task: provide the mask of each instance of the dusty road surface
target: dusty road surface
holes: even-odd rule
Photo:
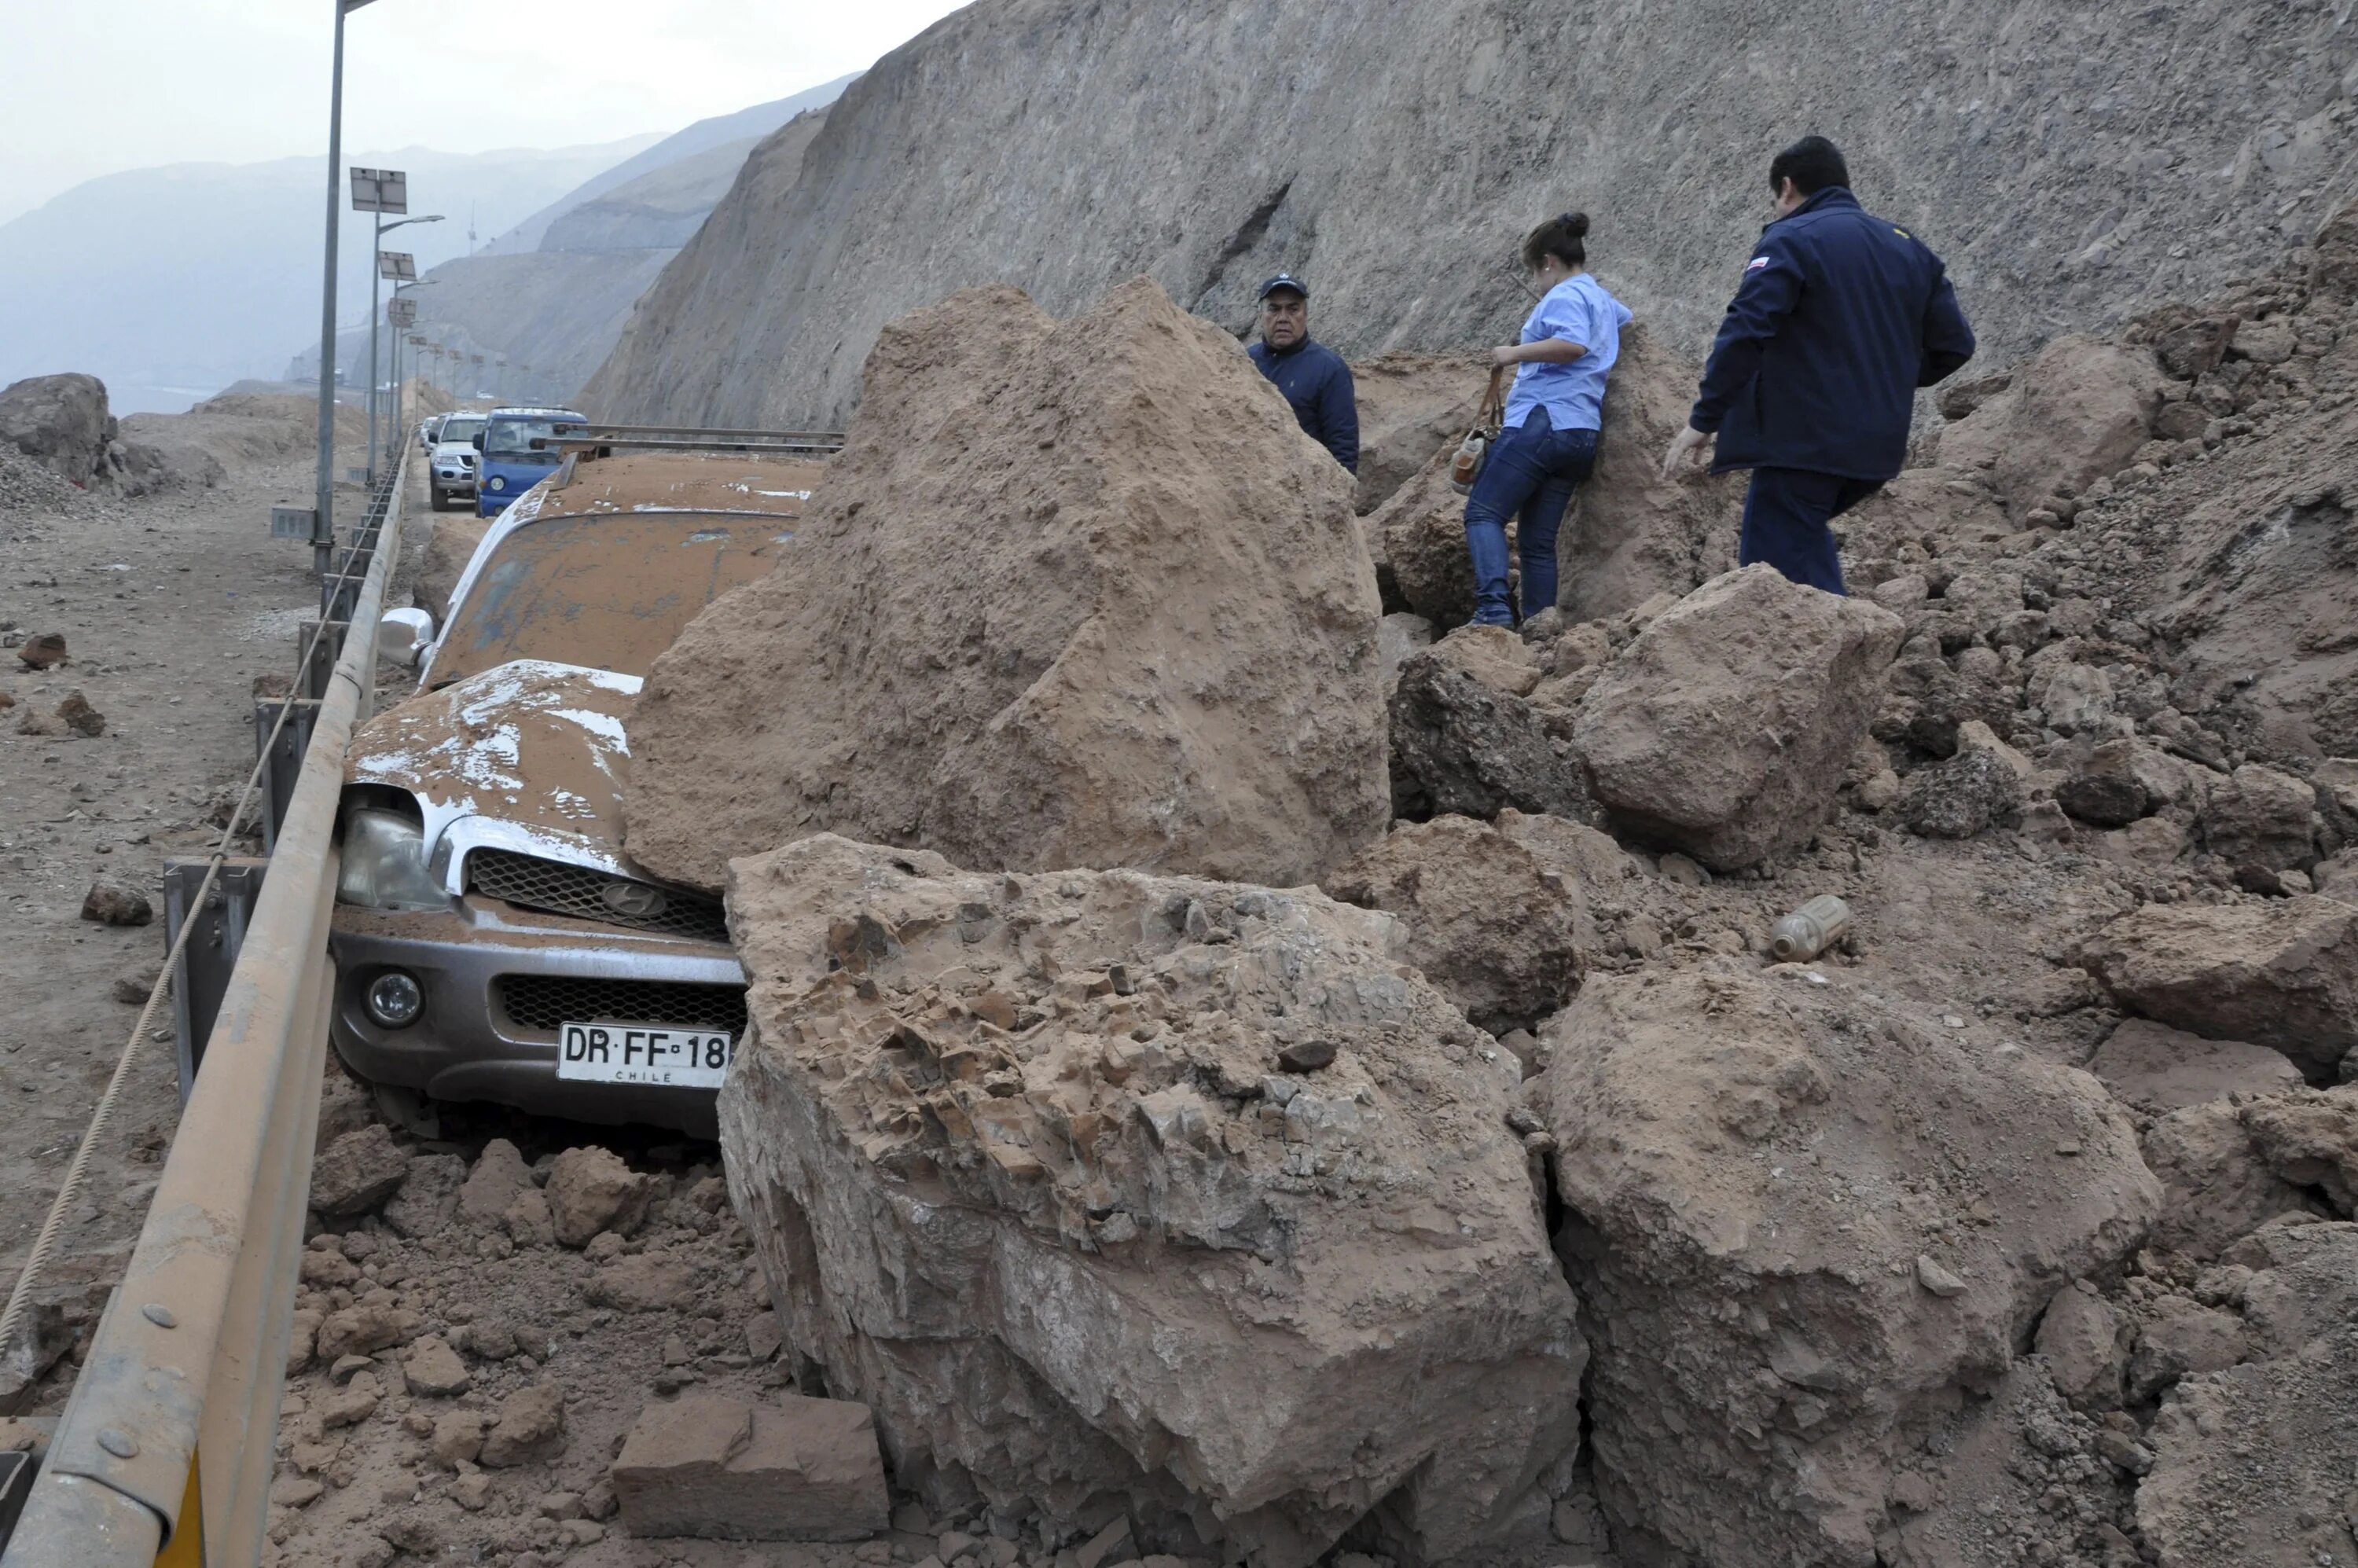
[[[129,501],[42,485],[20,470],[0,513],[0,627],[27,634],[63,633],[67,661],[34,671],[12,650],[1,652],[0,794],[0,1279],[13,1283],[132,1027],[164,949],[161,872],[168,856],[202,854],[215,839],[254,759],[251,714],[254,679],[292,673],[297,623],[318,612],[307,547],[268,536],[268,506],[308,503],[310,465],[284,462],[233,466],[221,486]],[[134,1069],[48,1275],[71,1328],[100,1301],[140,1222],[178,1113],[168,1002]],[[114,925],[81,917],[86,893],[98,881],[118,884],[153,908],[146,924]],[[104,719],[100,734],[87,736],[55,719],[56,709],[78,695]],[[31,1402],[53,1403],[50,1387]]]

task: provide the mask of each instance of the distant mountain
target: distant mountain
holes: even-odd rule
[[[824,124],[828,106],[855,77],[848,77],[781,100],[697,123],[597,176],[536,211],[481,253],[443,262],[425,274],[430,286],[416,291],[419,334],[464,353],[485,355],[480,370],[471,364],[451,382],[463,392],[490,391],[502,396],[565,399],[574,396],[619,340],[638,300],[730,189],[757,146],[770,178],[798,158]],[[350,381],[364,381],[365,325],[342,334],[338,351]],[[298,351],[287,375],[308,377],[316,362],[316,346]],[[536,236],[535,249],[513,249],[525,236]]]
[[[853,73],[782,99],[696,122],[596,175],[493,239],[477,254],[511,254],[541,250],[579,248],[560,243],[543,243],[550,226],[569,212],[638,178],[689,157],[733,144],[743,144],[730,168],[730,175],[752,144],[800,114],[832,103],[859,73]]]
[[[290,346],[318,336],[324,160],[304,157],[250,165],[192,164],[131,171],[88,181],[0,226],[0,385],[23,376],[65,370],[89,371],[106,381],[114,410],[177,412],[240,377],[278,375]],[[465,253],[471,211],[479,232],[514,224],[652,147],[660,138],[645,135],[597,146],[455,155],[417,148],[352,154],[351,164],[406,169],[413,212],[446,214],[443,223],[410,225],[387,239],[387,248],[413,252],[423,268]],[[366,320],[372,244],[369,217],[346,211],[340,236],[339,317]]]

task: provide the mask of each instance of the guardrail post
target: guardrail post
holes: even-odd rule
[[[297,670],[293,695],[298,697],[316,699],[324,696],[350,629],[349,615],[343,619],[302,622],[297,631],[298,657],[305,649],[309,654]],[[314,639],[315,629],[319,634]]]
[[[0,1453],[0,1546],[5,1546],[16,1525],[29,1494],[38,1462],[34,1454],[28,1451]]]
[[[266,761],[261,778],[263,806],[259,824],[264,852],[266,856],[275,846],[300,773],[301,766],[318,715],[319,700],[313,697],[296,697],[284,700],[256,700],[254,710],[257,754]],[[280,710],[287,710],[284,727],[277,725]]]
[[[226,860],[202,908],[189,907],[209,863],[205,858],[168,858],[165,869],[166,940],[168,947],[184,924],[193,921],[196,925],[173,976],[175,1022],[180,1094],[186,1104],[261,891],[268,861],[256,857]]]

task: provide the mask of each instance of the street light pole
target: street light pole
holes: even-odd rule
[[[332,511],[334,444],[337,254],[341,209],[341,117],[345,16],[369,0],[335,0],[325,234],[318,412],[319,419],[313,537],[315,562],[324,573],[333,544]]]

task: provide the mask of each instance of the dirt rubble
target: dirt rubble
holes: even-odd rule
[[[673,879],[718,887],[727,858],[823,831],[937,848],[964,865],[990,869],[1114,864],[1297,883],[1338,862],[1380,832],[1386,816],[1375,580],[1350,508],[1350,478],[1307,438],[1235,342],[1140,278],[1062,323],[1010,288],[967,291],[909,319],[883,336],[869,360],[870,395],[791,549],[766,580],[713,604],[656,664],[634,713],[626,845],[642,865]]]
[[[146,492],[101,480],[77,485],[0,440],[0,906],[10,937],[0,956],[0,1277],[11,1285],[148,991],[163,951],[163,862],[210,850],[254,759],[254,697],[293,670],[299,623],[317,615],[308,550],[268,536],[269,506],[309,503],[310,460],[227,462],[220,483]],[[0,1351],[0,1414],[56,1411],[144,1213],[178,1108],[168,1000],[123,1095],[35,1301],[32,1335]],[[134,416],[168,443],[178,416]],[[39,664],[24,656],[58,642],[63,657]],[[85,411],[100,430],[109,416],[101,404]],[[259,852],[248,837],[233,852]]]
[[[1274,1467],[1241,1464],[1251,1436],[1301,1412],[1288,1380],[1239,1361],[1182,1390],[1165,1379],[1228,1333],[1249,1290],[1366,1326],[1364,1285],[1204,1222],[1251,1223],[1236,1163],[1322,1149],[1293,1106],[1371,1047],[1287,1074],[1289,1043],[1363,1000],[1307,959],[1259,958],[1281,927],[1324,930],[1341,911],[1303,892],[1161,882],[1156,866],[1006,877],[968,868],[921,822],[875,846],[817,838],[734,862],[731,922],[756,979],[757,1047],[725,1096],[723,1156],[804,1372],[872,1400],[897,1486],[987,1507],[1051,1552],[1123,1510],[1143,1542],[1218,1560],[1301,1561],[1325,1546],[1403,1562],[1853,1564],[2358,1563],[2347,1492],[2358,1440],[2336,1402],[2352,1344],[2332,1303],[2358,1184],[2351,965],[2358,951],[2358,766],[2339,729],[2357,567],[2342,503],[2358,361],[2343,348],[2358,239],[2344,223],[2225,299],[2164,310],[1950,390],[1910,470],[1842,524],[1849,603],[1665,547],[1661,579],[1595,567],[1610,612],[1551,611],[1513,633],[1385,623],[1394,827],[1319,877],[1327,893],[1390,918],[1390,971],[1461,1020],[1428,1038],[1494,1048],[1522,1090],[1487,1104],[1496,1146],[1522,1153],[1587,1355],[1572,1441],[1528,1470],[1499,1463],[1446,1524],[1374,1459],[1321,1473],[1322,1444],[1357,1431],[1336,1386]],[[1531,1400],[1491,1394],[1496,1340],[1432,1363],[1416,1407],[1422,1431],[1479,1419],[1493,1437],[1452,1457],[1482,1464],[1552,1428]],[[1426,470],[1366,519],[1401,594],[1463,537]],[[1849,932],[1806,964],[1768,961],[1775,920],[1828,892],[1850,903]],[[1639,536],[1707,541],[1727,521],[1714,486],[1651,497]],[[1292,1202],[1361,1206],[1360,1246],[1402,1247],[1374,1195],[1326,1178]],[[1401,519],[1419,506],[1453,523],[1422,546]],[[1260,997],[1267,1033],[1234,1034],[1238,996]],[[1121,1346],[1163,1325],[1154,1368]],[[1219,996],[1222,1026],[1169,998]]]

